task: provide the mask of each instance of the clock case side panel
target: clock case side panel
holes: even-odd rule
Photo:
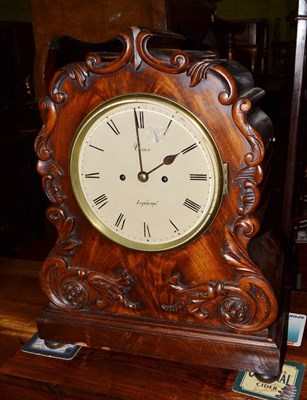
[[[142,327],[142,335],[146,337],[151,329],[150,320],[168,324],[177,323],[187,339],[192,331],[183,325],[210,327],[232,342],[228,332],[249,332],[256,337],[267,337],[261,345],[255,344],[255,349],[266,349],[273,336],[274,358],[273,364],[278,365],[280,356],[280,341],[272,324],[277,316],[277,304],[272,288],[257,265],[252,261],[248,252],[248,245],[259,229],[259,220],[255,213],[261,199],[262,166],[265,148],[269,146],[270,139],[264,137],[249,124],[248,115],[260,96],[260,91],[254,88],[249,74],[237,65],[210,58],[205,60],[195,53],[154,49],[151,53],[147,45],[150,38],[157,35],[147,30],[132,29],[120,35],[120,41],[124,44],[121,56],[112,56],[106,61],[102,55],[90,54],[84,63],[70,65],[57,73],[51,85],[50,96],[41,102],[41,109],[47,108],[49,116],[36,142],[36,151],[39,159],[38,170],[43,177],[43,185],[51,204],[46,214],[58,229],[58,241],[41,269],[41,283],[53,306],[49,309],[50,321],[46,323],[46,313],[41,315],[38,324],[44,337],[55,340],[56,332],[50,327],[55,322],[54,316],[62,314],[53,307],[59,307],[70,319],[67,332],[72,332],[73,320],[83,325],[89,312],[93,317],[93,327],[98,326],[96,339],[87,345],[103,346],[104,339],[98,339],[104,324],[109,326],[108,331],[112,333],[112,323],[108,325],[110,315],[123,320],[132,329],[131,318],[146,322]],[[58,115],[75,96],[77,110],[82,109],[81,114],[73,111],[73,121],[79,121],[98,104],[117,94],[125,94],[132,91],[150,93],[173,98],[172,89],[179,82],[184,82],[200,101],[204,88],[212,94],[215,90],[219,111],[230,120],[227,124],[230,133],[244,153],[238,161],[233,153],[227,157],[221,139],[215,138],[219,144],[222,159],[229,157],[228,169],[230,194],[224,196],[219,215],[212,224],[208,233],[186,248],[165,253],[150,255],[120,248],[107,240],[102,241],[86,222],[78,226],[78,222],[82,217],[73,200],[67,198],[69,183],[67,168],[53,156],[58,151],[62,160],[67,149],[54,150],[52,134],[59,131]],[[119,351],[130,351],[124,343],[124,332],[114,326],[122,344],[115,348]],[[174,82],[170,88],[163,87],[156,77],[168,76],[168,82]],[[214,237],[216,245],[210,256],[206,256],[205,249],[209,249],[210,237]],[[163,274],[157,271],[157,264],[166,266]],[[224,215],[232,214],[225,225],[225,217],[219,217],[224,209]],[[198,261],[191,269],[191,253]],[[204,271],[203,264],[206,257],[209,272]],[[161,294],[170,299],[168,303],[161,301]],[[72,336],[72,341],[82,341],[82,337]],[[148,349],[143,354],[159,356]],[[198,102],[183,102],[185,106],[192,106]],[[156,283],[146,288],[145,281]],[[100,254],[108,254],[101,263]],[[166,330],[158,327],[158,336]],[[198,117],[202,119],[202,112],[198,109]],[[59,329],[59,339],[63,334],[63,329]],[[101,248],[95,261],[97,247]],[[212,276],[215,266],[218,273]],[[135,74],[137,80],[128,78]],[[212,117],[212,131],[215,122]],[[161,350],[161,357],[167,353]],[[144,303],[148,310],[144,313]]]

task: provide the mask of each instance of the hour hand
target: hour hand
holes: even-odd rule
[[[163,162],[154,168],[147,172],[148,176],[151,173],[164,165],[171,165],[179,154],[181,154],[181,152],[178,152],[180,153],[169,155],[168,154],[165,158],[164,156]]]
[[[154,168],[150,170],[147,174],[148,175],[151,173],[164,165],[170,165],[174,162],[178,155],[182,154],[186,154],[198,146],[196,145],[198,144],[194,143],[193,144],[185,148],[181,151],[175,154],[168,155],[164,157],[163,162]]]

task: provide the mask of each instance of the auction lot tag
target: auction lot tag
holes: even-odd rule
[[[62,359],[65,360],[69,360],[73,359],[80,349],[81,347],[77,345],[68,344],[64,344],[58,347],[51,348],[46,346],[45,341],[39,338],[38,332],[20,349],[24,352],[43,356]]]
[[[293,346],[301,346],[304,331],[306,320],[306,315],[301,314],[289,313],[288,326],[288,331],[287,344]]]

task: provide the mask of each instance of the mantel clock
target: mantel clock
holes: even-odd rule
[[[133,27],[118,35],[114,51],[88,54],[85,61],[68,65],[57,72],[52,80],[48,97],[41,99],[40,108],[46,111],[47,119],[37,138],[35,146],[43,187],[51,203],[47,210],[47,217],[57,227],[58,239],[42,266],[40,276],[42,289],[50,299],[50,305],[37,317],[40,338],[67,343],[73,343],[194,364],[253,371],[260,374],[278,375],[280,367],[281,324],[277,305],[281,289],[282,255],[272,234],[263,227],[273,139],[271,122],[258,106],[264,91],[255,87],[250,73],[235,62],[216,59],[211,54],[181,50],[177,43],[181,37],[170,33]]]

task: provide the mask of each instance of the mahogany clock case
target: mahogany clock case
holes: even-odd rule
[[[37,317],[40,338],[67,343],[73,343],[188,363],[254,371],[263,374],[278,374],[280,369],[282,336],[282,310],[278,310],[282,273],[282,254],[272,234],[264,228],[263,216],[268,192],[268,179],[272,153],[273,131],[270,119],[260,110],[259,103],[264,94],[263,90],[255,88],[251,74],[235,62],[216,59],[212,54],[180,50],[181,37],[170,33],[138,28],[131,28],[117,36],[114,52],[90,53],[83,62],[74,63],[60,69],[54,76],[49,89],[49,95],[41,100],[40,109],[46,111],[47,118],[36,140],[35,148],[38,159],[37,169],[42,178],[43,188],[51,203],[47,211],[47,218],[57,227],[58,239],[42,266],[40,276],[42,289],[50,299],[50,305]],[[138,251],[119,245],[102,235],[84,216],[74,195],[69,171],[71,147],[80,124],[98,106],[117,97],[131,94],[154,95],[176,102],[195,116],[211,135],[223,163],[223,193],[220,206],[211,224],[203,234],[185,246],[165,251]]]

